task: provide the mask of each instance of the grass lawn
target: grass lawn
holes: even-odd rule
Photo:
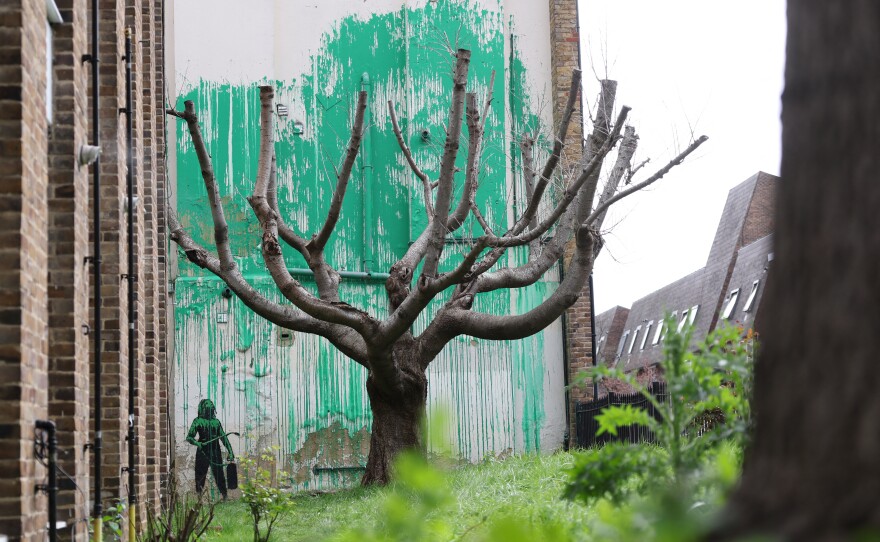
[[[573,463],[573,455],[561,452],[550,456],[532,455],[519,456],[463,467],[450,471],[445,478],[449,490],[439,492],[446,496],[445,503],[429,511],[426,517],[417,519],[421,524],[438,519],[456,540],[464,534],[464,540],[477,535],[495,521],[513,517],[531,524],[562,524],[576,532],[583,529],[589,510],[583,505],[562,500],[560,496],[567,479],[566,471]],[[395,490],[394,486],[387,488],[358,488],[314,496],[306,495],[296,496],[294,509],[276,525],[271,539],[281,541],[302,541],[323,540],[354,527],[372,528],[387,506],[388,498]],[[218,503],[208,540],[248,541],[252,539],[251,517],[244,504],[238,502]],[[412,500],[413,510],[419,506],[413,496],[403,498]],[[399,491],[398,495],[410,495]]]

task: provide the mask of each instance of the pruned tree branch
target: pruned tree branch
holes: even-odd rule
[[[624,131],[624,135],[618,153],[617,158],[599,200],[599,206],[612,197],[617,190],[625,172],[630,169],[632,160],[638,145],[638,137],[635,132],[635,128],[631,126],[627,126]],[[603,210],[592,223],[595,230],[600,231],[606,214]],[[596,251],[601,248],[601,241]]]
[[[597,218],[609,207],[618,201],[649,186],[663,177],[674,167],[681,164],[686,157],[697,149],[701,145],[708,140],[707,136],[703,135],[696,140],[686,149],[648,179],[619,192],[615,195],[599,205],[595,209],[585,222],[589,224],[594,224]]]
[[[447,228],[449,232],[453,232],[460,228],[471,210],[475,209],[476,204],[475,199],[479,178],[479,171],[486,120],[493,97],[493,90],[495,78],[495,71],[493,70],[491,76],[486,99],[483,104],[482,115],[478,112],[476,102],[476,93],[467,93],[466,117],[469,136],[469,144],[465,178],[465,183],[459,203],[447,222]]]
[[[456,54],[456,64],[453,76],[453,88],[452,92],[446,142],[440,164],[439,182],[434,211],[434,219],[428,228],[431,232],[423,266],[422,275],[426,277],[435,277],[444,245],[444,239],[447,232],[447,219],[449,215],[454,186],[455,163],[459,147],[459,140],[462,128],[462,121],[470,57],[470,50],[459,49]]]
[[[567,102],[562,114],[559,128],[552,151],[544,167],[540,177],[534,187],[526,209],[512,229],[514,235],[523,231],[530,222],[536,217],[540,202],[548,184],[560,161],[567,136],[569,126],[576,106],[581,84],[581,71],[576,69],[573,73]]]
[[[219,257],[220,267],[223,271],[230,271],[236,267],[229,244],[228,228],[220,197],[219,191],[210,157],[202,135],[194,105],[190,99],[184,102],[185,109],[182,114],[172,109],[168,110],[169,114],[185,120],[193,142],[200,168],[201,174],[207,193],[214,226],[214,237]]]
[[[374,325],[374,321],[364,312],[350,305],[340,302],[329,302],[315,297],[292,277],[286,265],[284,256],[278,241],[278,216],[270,206],[267,194],[270,183],[272,157],[274,153],[274,135],[273,108],[274,92],[271,86],[262,86],[260,90],[261,111],[260,118],[260,149],[256,181],[253,194],[248,200],[260,223],[262,231],[261,253],[267,268],[282,295],[301,310],[317,319],[350,327],[364,334],[368,333]],[[342,188],[337,184],[337,194],[334,194],[334,202],[344,196],[344,182]],[[365,93],[361,93],[358,105],[365,105]],[[310,253],[317,252],[319,244],[314,247],[308,245]],[[359,113],[361,124],[363,120],[363,108]],[[325,227],[332,221],[329,217]],[[355,137],[354,129],[351,137]]]
[[[422,182],[424,204],[428,218],[433,218],[432,191],[432,184],[427,174],[424,173],[415,161],[411,150],[406,142],[399,125],[395,108],[392,101],[390,99],[387,103],[393,130],[399,146],[405,157],[410,168],[413,172]]]
[[[560,218],[584,186],[598,169],[608,152],[612,149],[619,138],[620,130],[623,125],[630,110],[626,105],[621,110],[613,130],[576,180],[567,187],[563,193],[560,201],[551,213],[534,228],[518,235],[507,234],[503,237],[487,236],[488,245],[494,247],[507,247],[522,246],[546,233]]]
[[[309,249],[313,252],[319,252],[323,250],[338,221],[347,186],[359,149],[363,134],[363,129],[367,99],[367,91],[359,91],[354,122],[342,166],[337,177],[337,182],[324,225],[320,230],[309,242]]]
[[[365,343],[362,337],[351,329],[318,320],[294,309],[271,301],[245,281],[238,269],[222,270],[219,259],[196,242],[192,238],[181,225],[175,213],[169,209],[167,213],[169,228],[169,237],[182,249],[188,260],[201,268],[206,269],[223,280],[242,302],[257,314],[278,326],[300,332],[318,335],[327,339],[343,353],[365,367],[369,368]]]

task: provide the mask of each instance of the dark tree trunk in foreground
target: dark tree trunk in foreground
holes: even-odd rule
[[[783,153],[772,286],[768,285],[766,311],[762,316],[762,344],[756,369],[754,405],[757,423],[752,447],[748,450],[741,487],[733,497],[720,538],[736,538],[748,533],[766,532],[788,540],[849,540],[864,528],[873,529],[870,541],[880,537],[880,3],[875,0],[806,0],[789,2],[786,83],[783,99]]]
[[[393,102],[388,102],[390,125],[413,175],[421,181],[428,226],[391,268],[386,285],[389,315],[384,321],[344,302],[339,293],[340,274],[325,260],[325,249],[337,224],[363,133],[368,94],[359,92],[349,142],[336,174],[336,183],[323,226],[308,239],[299,235],[297,225],[288,225],[278,204],[274,144],[274,90],[270,87],[261,87],[259,161],[253,194],[248,199],[260,223],[262,259],[286,302],[272,302],[244,279],[234,260],[217,181],[193,102],[186,102],[184,111],[168,110],[168,114],[185,120],[199,161],[211,211],[217,255],[210,252],[195,241],[170,212],[170,236],[193,263],[214,273],[254,312],[281,327],[321,336],[368,371],[367,389],[374,419],[364,484],[388,482],[392,461],[402,450],[420,448],[420,422],[426,406],[428,366],[447,343],[460,334],[491,340],[513,340],[533,335],[548,326],[576,301],[592,268],[598,234],[607,208],[617,201],[657,181],[707,139],[703,135],[652,176],[619,191],[614,190],[633,156],[623,152],[611,176],[617,179],[593,207],[603,160],[621,138],[629,107],[623,107],[612,125],[613,92],[604,93],[586,158],[579,164],[560,164],[568,127],[574,116],[580,84],[580,72],[574,72],[567,104],[543,167],[536,167],[532,136],[523,136],[521,150],[527,207],[513,225],[488,223],[476,200],[485,123],[491,111],[493,75],[482,103],[467,88],[470,51],[457,51],[445,141],[435,179],[425,173],[415,161],[397,121]],[[490,315],[472,309],[475,296],[502,288],[520,288],[534,284],[558,262],[571,239],[575,246],[563,279],[554,293],[533,309],[518,315]],[[485,232],[473,240],[465,257],[453,255],[454,269],[440,273],[447,237],[463,226],[470,215]],[[291,276],[281,247],[282,241],[301,254],[313,274],[317,296]],[[414,338],[410,331],[419,314],[443,291],[452,292],[422,334]],[[527,246],[528,262],[518,267],[498,266],[507,249]],[[558,202],[541,202],[553,182],[563,187]],[[461,173],[456,165],[461,140],[467,141],[466,166]],[[623,145],[633,152],[636,138],[633,129],[626,129]],[[548,209],[543,217],[537,210],[544,205]]]

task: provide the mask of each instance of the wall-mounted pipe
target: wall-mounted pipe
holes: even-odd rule
[[[594,292],[593,275],[591,271],[589,278],[590,311],[591,341],[591,350],[592,364],[595,370],[597,364],[596,333],[595,324],[595,315]],[[594,401],[598,400],[598,379],[594,370],[592,379],[593,389],[593,399]]]
[[[135,304],[134,221],[135,205],[133,161],[133,149],[132,44],[131,28],[125,28],[125,68],[126,104],[124,112],[126,116],[127,168],[126,180],[127,188],[127,243],[128,257],[126,274],[128,295],[128,433],[126,438],[128,447],[128,464],[127,468],[128,486],[129,540],[137,540],[136,518],[138,502],[135,451],[137,440],[135,427],[136,367],[137,358],[135,354],[135,338],[137,331]]]
[[[91,446],[94,458],[93,493],[93,532],[95,542],[101,542],[103,525],[102,519],[103,511],[101,497],[102,491],[102,391],[101,380],[102,376],[101,365],[102,360],[101,281],[100,188],[100,154],[92,164],[93,178],[93,253],[91,257],[93,276],[92,286],[94,299],[94,395],[93,399],[94,417],[94,440]],[[99,4],[98,0],[91,0],[91,52],[83,59],[91,63],[91,83],[92,145],[100,149],[99,99],[100,95],[99,78]]]
[[[568,333],[568,311],[566,310],[561,314],[562,336],[562,351],[563,373],[565,421],[565,429],[563,435],[563,450],[568,451],[571,446],[571,407],[570,384],[570,363]],[[559,268],[559,282],[561,283],[564,279],[565,262],[561,257],[558,264]]]
[[[372,134],[374,130],[369,105],[366,108],[364,121],[366,128],[361,145],[361,167],[363,222],[363,238],[364,242],[362,268],[364,272],[369,273],[371,268],[373,248],[373,233],[374,221],[372,188],[374,175],[372,141]],[[372,91],[370,74],[366,72],[361,75],[361,90],[367,92],[369,100]]]
[[[49,542],[56,542],[58,525],[57,520],[57,494],[58,490],[57,479],[57,447],[56,426],[54,422],[46,420],[36,420],[35,427],[39,430],[44,431],[47,435],[48,467],[48,483],[45,488],[48,498],[48,518]]]
[[[371,280],[377,280],[386,281],[390,276],[390,274],[386,273],[363,272],[349,271],[338,271],[339,275],[343,278]],[[303,268],[288,268],[288,272],[293,275],[310,276],[315,275],[311,269]]]

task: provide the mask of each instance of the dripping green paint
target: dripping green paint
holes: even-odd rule
[[[492,69],[508,77],[497,77],[482,162],[484,173],[477,196],[488,216],[503,224],[508,206],[517,202],[517,182],[507,185],[508,170],[518,174],[515,157],[516,138],[505,133],[505,111],[515,112],[514,133],[532,132],[539,120],[527,111],[532,104],[515,42],[505,43],[502,15],[444,2],[418,9],[370,17],[345,19],[325,35],[321,51],[314,56],[311,71],[289,81],[273,81],[279,101],[300,104],[301,118],[277,119],[279,202],[291,225],[306,237],[320,226],[332,188],[333,168],[324,156],[341,156],[354,98],[364,72],[369,72],[373,96],[392,96],[416,158],[430,175],[437,175],[449,90],[449,59],[424,43],[445,33],[458,36],[459,45],[475,49],[469,85],[484,94]],[[175,291],[177,394],[185,412],[202,397],[212,398],[227,418],[245,429],[249,448],[276,441],[290,458],[302,448],[309,436],[340,426],[352,439],[370,426],[371,416],[365,390],[366,373],[322,339],[295,334],[291,345],[279,345],[276,327],[248,310],[239,300],[222,298],[223,284],[182,259]],[[516,447],[518,431],[525,450],[539,450],[544,413],[544,333],[523,341],[487,343],[464,338],[445,350],[429,373],[430,385],[448,387],[457,424],[454,437],[463,456],[475,457]],[[335,234],[327,248],[328,261],[340,270],[388,269],[427,223],[416,180],[403,164],[383,104],[371,103],[370,158],[373,184],[367,194],[362,178],[354,178]],[[238,266],[256,288],[271,299],[280,300],[261,260],[258,225],[246,202],[255,174],[259,141],[257,84],[244,86],[202,81],[177,99],[178,106],[190,98],[210,123],[204,130],[229,222],[231,244]],[[196,157],[188,137],[178,138],[178,212],[184,225],[204,246],[213,247],[213,228]],[[552,291],[553,283],[541,283],[514,294],[502,290],[479,297],[475,309],[501,314],[524,311],[541,302]],[[518,406],[509,416],[493,417],[486,404],[492,396],[480,396],[482,418],[470,421],[474,391],[461,379],[473,374],[491,381],[498,370],[509,375],[507,386],[492,385],[492,392]],[[345,281],[341,293],[343,299],[381,318],[388,312],[382,285]],[[365,241],[369,207],[383,210],[375,215],[373,247]],[[318,462],[339,440],[334,437],[316,448],[315,455],[300,460]],[[288,267],[305,267],[305,262],[291,249],[284,252]],[[457,233],[465,238],[481,234],[480,226],[470,221]],[[421,329],[443,301],[434,302],[415,328]],[[508,264],[525,262],[524,250],[511,250]],[[485,357],[498,358],[491,369],[476,367]],[[459,255],[443,261],[444,270],[456,265]],[[344,460],[363,461],[362,453]],[[330,485],[343,479],[332,475]]]

